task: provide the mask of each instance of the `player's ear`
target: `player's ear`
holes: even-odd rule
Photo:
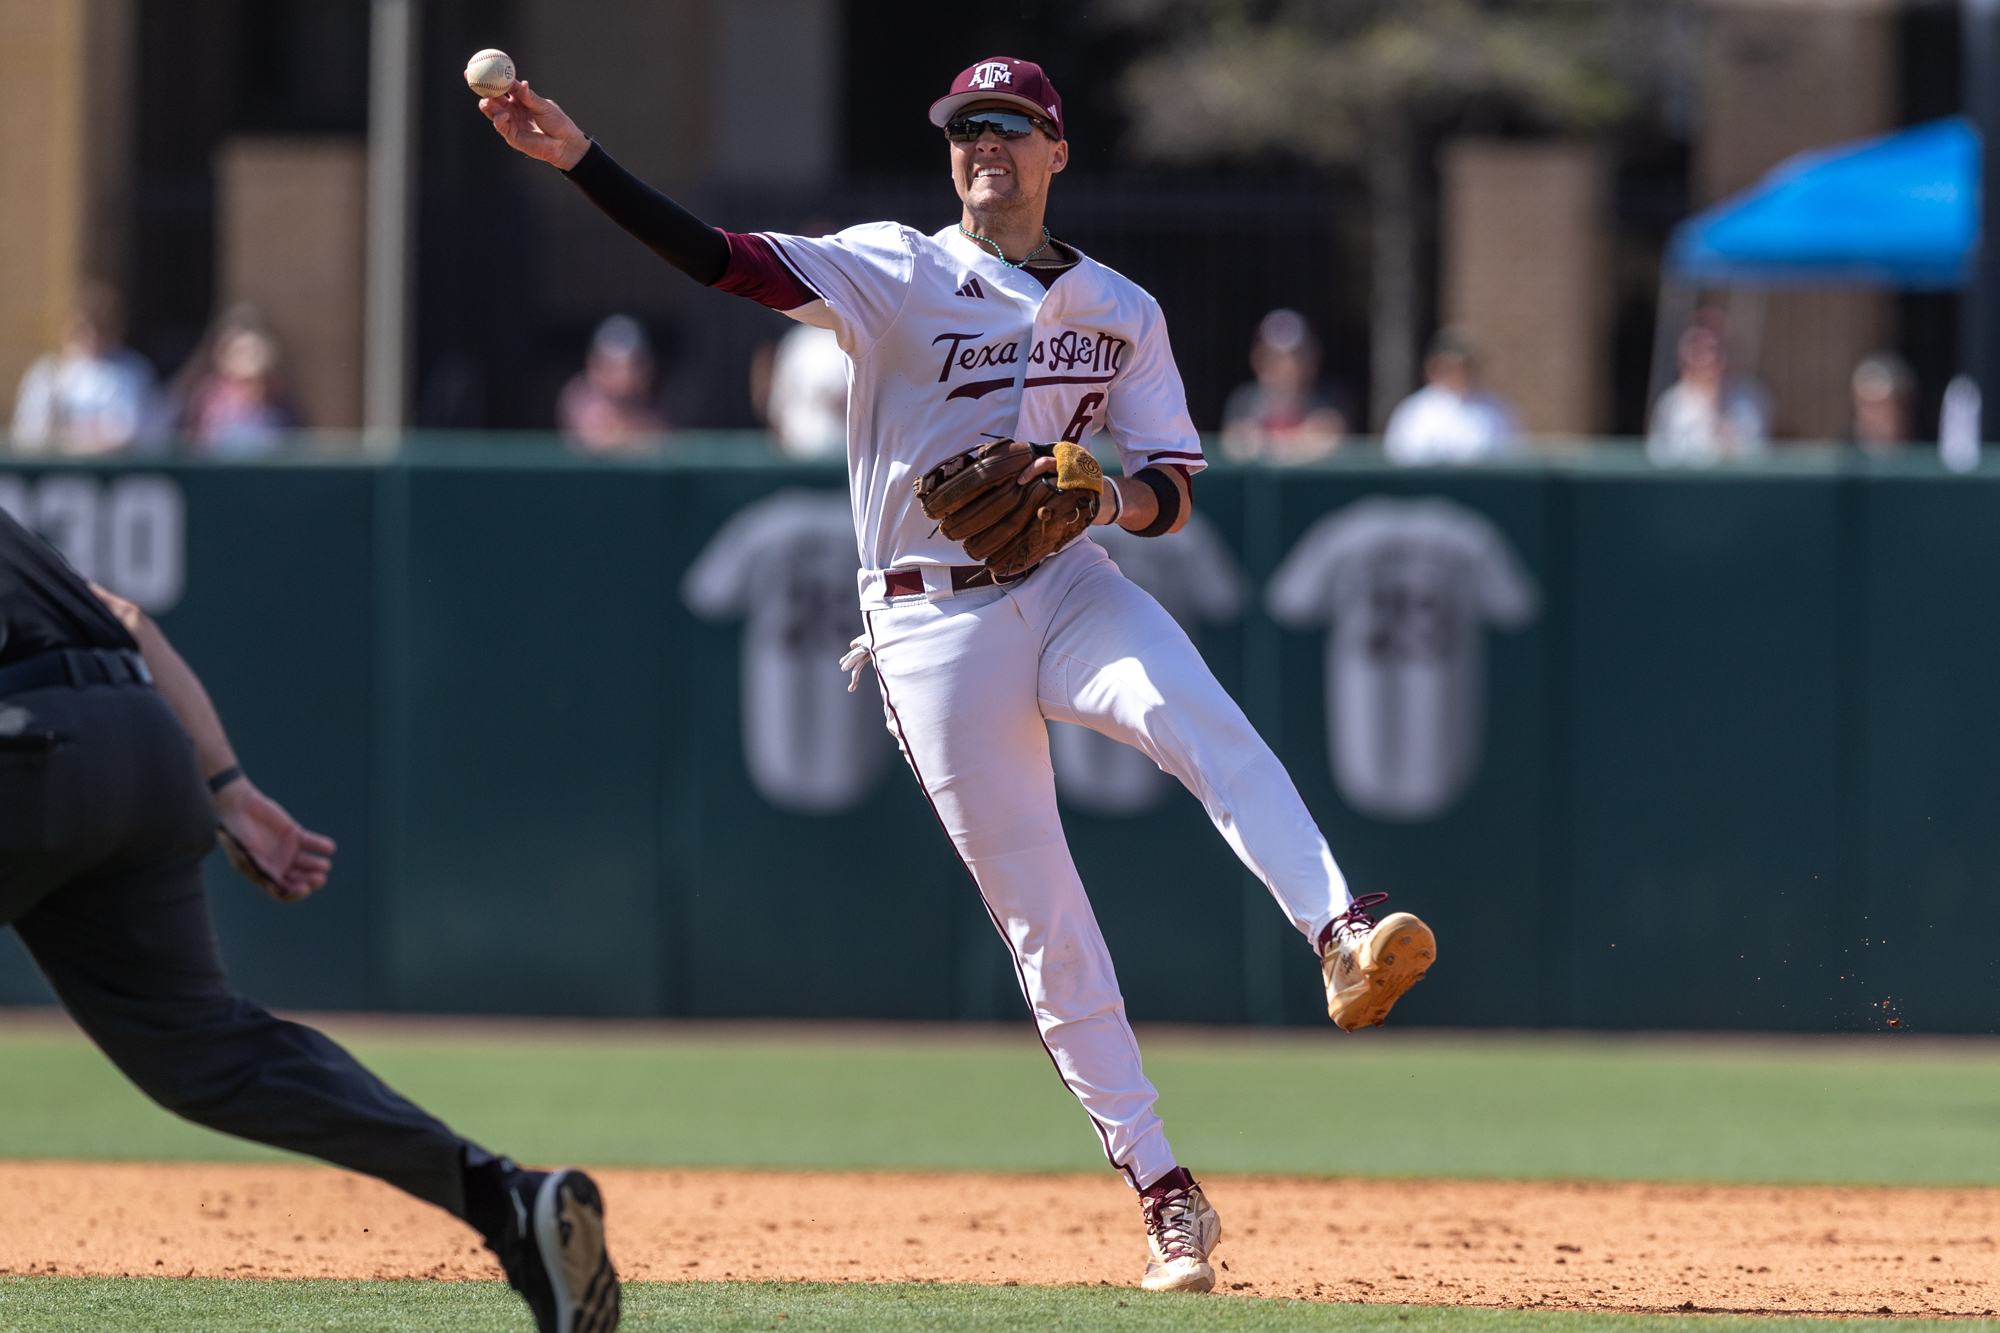
[[[1053,148],[1051,159],[1050,169],[1052,174],[1062,171],[1066,167],[1068,158],[1068,147],[1067,140],[1056,142]]]

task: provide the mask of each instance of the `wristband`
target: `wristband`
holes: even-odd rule
[[[1170,477],[1157,467],[1148,467],[1137,473],[1135,479],[1144,482],[1155,494],[1158,504],[1158,514],[1155,520],[1145,528],[1134,534],[1141,537],[1157,537],[1165,534],[1179,517],[1181,506],[1180,492]]]
[[[1107,522],[1106,526],[1117,526],[1122,518],[1123,506],[1122,496],[1115,482],[1109,478],[1105,478],[1105,487],[1113,496],[1116,503],[1116,508],[1113,515]]]
[[[241,764],[234,764],[207,778],[207,785],[212,795],[216,794],[231,783],[246,776]]]

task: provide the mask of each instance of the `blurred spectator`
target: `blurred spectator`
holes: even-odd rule
[[[1703,310],[1678,343],[1679,379],[1663,393],[1653,408],[1647,446],[1648,459],[1661,466],[1709,466],[1726,459],[1754,456],[1763,453],[1768,436],[1768,395],[1761,385],[1747,378],[1731,378],[1720,312]]]
[[[642,453],[656,447],[670,427],[652,396],[654,365],[650,342],[642,325],[627,315],[607,317],[593,333],[585,369],[564,386],[558,402],[558,424],[573,448],[586,453],[609,455]]]
[[[122,303],[117,293],[106,285],[89,284],[81,292],[65,330],[61,350],[36,359],[20,382],[11,428],[13,449],[25,453],[51,452],[74,456],[102,454],[135,447],[146,451],[162,442],[153,369],[143,356],[121,345],[124,332]]]
[[[1288,308],[1269,312],[1258,324],[1249,359],[1256,378],[1237,387],[1225,403],[1222,440],[1225,456],[1240,461],[1302,462],[1325,456],[1339,446],[1348,428],[1345,418],[1318,382],[1321,348],[1305,316]]]
[[[258,311],[246,303],[228,309],[217,321],[179,379],[190,382],[181,424],[190,451],[214,457],[243,459],[267,456],[279,450],[285,433],[302,423],[283,382],[279,342]]]
[[[848,360],[832,331],[802,324],[788,332],[777,344],[769,374],[769,384],[764,413],[785,454],[802,459],[845,458],[847,440]]]
[[[1949,470],[1961,474],[1977,470],[1981,459],[1981,433],[1982,395],[1976,380],[1968,374],[1959,373],[1947,384],[1940,407],[1939,450],[1941,460]]]
[[[1906,447],[1912,439],[1915,378],[1908,364],[1894,352],[1882,351],[1868,355],[1857,364],[1851,380],[1854,440],[1869,451],[1888,451]]]
[[[1402,465],[1430,465],[1467,463],[1514,451],[1519,433],[1513,414],[1498,397],[1478,386],[1476,345],[1462,328],[1446,327],[1433,336],[1424,361],[1425,386],[1396,406],[1384,429],[1384,447],[1390,461]]]

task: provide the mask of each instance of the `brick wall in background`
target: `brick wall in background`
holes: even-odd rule
[[[366,154],[364,141],[350,136],[239,136],[224,143],[217,160],[218,210],[217,311],[243,301],[256,306],[270,322],[281,343],[288,377],[296,389],[305,426],[346,431],[360,427],[362,390],[362,319]]]
[[[33,359],[55,347],[80,283],[94,278],[117,285],[123,280],[126,230],[125,183],[129,172],[134,20],[132,0],[0,0],[0,76],[10,93],[9,129],[0,147],[0,303],[0,404],[11,414],[14,387]]]
[[[1696,205],[1705,207],[1754,184],[1768,169],[1795,153],[1881,133],[1894,127],[1898,118],[1896,3],[1892,0],[1711,0],[1703,61],[1702,126],[1694,155]],[[1738,362],[1772,389],[1775,434],[1804,439],[1845,439],[1850,423],[1849,377],[1859,358],[1893,341],[1893,297],[1885,292],[1829,289],[1730,297],[1728,301]]]
[[[1586,435],[1606,429],[1609,368],[1609,256],[1606,236],[1608,167],[1594,146],[1556,142],[1461,140],[1448,145],[1442,155],[1441,313],[1445,322],[1469,328],[1481,348],[1483,381],[1516,410],[1526,430],[1534,435]]]

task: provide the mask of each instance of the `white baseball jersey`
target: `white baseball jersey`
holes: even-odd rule
[[[1355,810],[1383,819],[1415,821],[1437,817],[1456,799],[1476,771],[1483,724],[1483,622],[1515,628],[1533,619],[1539,594],[1504,538],[1485,517],[1449,500],[1370,497],[1316,522],[1289,553],[1266,588],[1268,610],[1281,623],[1300,627],[1332,621],[1326,657],[1326,708],[1331,766],[1342,795]]]
[[[765,234],[779,257],[821,299],[786,313],[803,322],[833,329],[853,363],[847,427],[850,488],[862,567],[863,606],[881,606],[879,571],[897,567],[971,564],[961,545],[942,536],[916,500],[912,484],[932,467],[991,438],[1086,442],[1101,429],[1116,447],[1126,476],[1158,462],[1198,469],[1204,462],[1157,301],[1125,277],[1085,256],[1046,289],[1037,277],[1004,263],[951,227],[929,237],[901,224],[876,223],[817,238]]]

